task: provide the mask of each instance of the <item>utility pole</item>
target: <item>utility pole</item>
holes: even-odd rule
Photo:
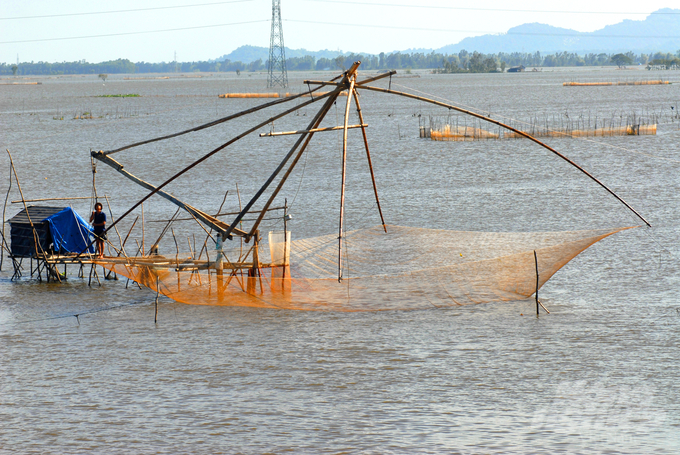
[[[280,0],[272,0],[272,15],[268,72],[268,87],[280,86],[285,88],[288,87],[288,82],[285,57],[285,51],[282,27],[280,7]]]

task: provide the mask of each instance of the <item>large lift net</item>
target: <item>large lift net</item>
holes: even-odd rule
[[[213,269],[200,270],[189,254],[163,258],[158,256],[146,264],[143,258],[102,265],[180,303],[193,304],[308,310],[360,311],[421,309],[456,306],[498,301],[512,301],[528,298],[570,260],[596,242],[623,229],[533,233],[501,233],[437,230],[394,226],[390,225],[386,234],[381,226],[347,232],[341,282],[337,277],[337,238],[335,234],[293,241],[286,244],[278,242],[260,245],[260,256],[271,258],[271,263],[262,263],[259,276],[252,276],[244,269],[230,269],[229,264],[238,262],[243,253],[240,249],[224,250],[225,259],[222,274]]]
[[[172,202],[215,233],[215,250],[212,258],[196,258],[189,255],[159,256],[153,248],[143,257],[131,258],[119,252],[119,257],[100,260],[101,265],[182,303],[295,309],[352,311],[426,308],[523,299],[532,295],[558,270],[588,246],[622,229],[549,233],[490,233],[447,231],[386,225],[383,217],[358,92],[363,90],[399,96],[440,106],[501,127],[530,140],[576,168],[607,191],[647,224],[644,218],[609,188],[566,156],[530,135],[482,114],[414,94],[376,87],[369,84],[393,76],[394,71],[358,80],[359,62],[331,81],[305,81],[310,91],[260,105],[188,130],[107,151],[92,152],[92,156],[151,192],[119,218],[109,229],[151,196],[158,195]],[[259,136],[293,135],[298,138],[269,177],[229,224],[180,200],[163,189],[172,181],[242,138],[312,103],[319,103],[320,108],[302,130],[265,133]],[[290,242],[290,236],[281,232],[270,232],[267,243],[258,229],[265,215],[272,210],[283,186],[306,150],[313,135],[338,130],[343,132],[339,223],[337,233],[324,236]],[[131,174],[110,155],[135,147],[206,129],[295,99],[298,104],[263,121],[204,155],[160,185],[153,184]],[[380,227],[346,232],[344,226],[348,129],[361,128],[377,208],[382,222]],[[343,125],[324,127],[322,122],[342,93],[346,94]],[[356,108],[359,124],[349,125],[351,104]],[[257,217],[250,226],[244,225],[246,214]],[[260,211],[254,207],[266,200]]]

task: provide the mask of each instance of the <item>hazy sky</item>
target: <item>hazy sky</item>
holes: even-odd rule
[[[79,0],[1,0],[0,5],[0,62],[27,61],[67,61],[84,60],[96,62],[120,58],[149,62],[172,61],[176,51],[178,61],[193,61],[217,58],[245,44],[269,47],[271,12],[271,0],[163,0],[120,0],[113,2],[98,2]],[[474,2],[459,2],[439,0],[371,0],[367,1],[281,0],[285,45],[290,48],[321,49],[376,53],[415,48],[437,48],[458,42],[466,37],[492,33],[504,33],[510,28],[524,23],[537,22],[584,32],[593,31],[625,19],[642,20],[650,13],[664,7],[677,7],[676,0],[621,1],[575,0],[568,2],[479,0]]]

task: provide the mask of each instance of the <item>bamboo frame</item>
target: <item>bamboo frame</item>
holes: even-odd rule
[[[277,100],[192,129],[107,152],[92,152],[93,157],[108,164],[127,177],[151,191],[147,196],[138,202],[114,223],[118,222],[152,195],[157,193],[184,209],[196,220],[214,230],[224,239],[237,235],[247,242],[254,237],[254,243],[246,255],[227,267],[235,271],[249,269],[250,276],[260,276],[259,269],[271,264],[260,264],[258,250],[260,240],[258,228],[271,206],[307,148],[314,134],[320,132],[343,130],[342,149],[342,174],[338,236],[338,281],[342,280],[342,255],[344,228],[345,196],[347,172],[348,129],[361,128],[376,201],[383,228],[387,233],[387,229],[381,207],[366,132],[368,125],[364,123],[357,88],[404,97],[425,102],[463,113],[507,129],[540,145],[578,169],[612,195],[650,227],[651,226],[643,217],[613,191],[569,158],[529,134],[486,116],[450,104],[403,92],[369,86],[368,83],[395,75],[393,71],[359,81],[357,71],[361,62],[355,62],[349,70],[330,81],[305,81],[303,83],[320,85],[314,91],[325,86],[335,87],[331,92],[327,92],[273,116],[233,138],[200,158],[158,186],[154,186],[124,171],[123,166],[107,155],[127,148],[177,136],[218,124],[302,96],[310,96],[307,92],[296,96]],[[219,214],[213,216],[188,205],[161,190],[164,186],[223,149],[268,124],[326,97],[324,104],[316,113],[306,129],[294,131],[263,133],[259,137],[283,136],[296,134],[300,136],[265,182],[245,206],[241,208],[232,222],[227,224],[215,219]],[[321,128],[320,125],[339,95],[348,94],[345,110],[343,126]],[[261,210],[251,212],[252,208],[278,177],[279,181]],[[360,124],[349,126],[349,114],[352,98],[355,102]],[[259,213],[248,231],[241,226],[247,213]],[[205,261],[191,260],[191,267],[210,268],[215,266],[209,259]],[[252,262],[245,262],[252,252]],[[175,263],[180,268],[179,257]],[[240,207],[240,194],[237,187]]]
[[[309,92],[305,92],[260,105],[244,111],[239,112],[203,125],[176,133],[135,143],[116,149],[110,151],[102,152],[106,155],[112,154],[142,145],[172,138],[211,127],[234,119],[246,115],[253,113],[266,108],[270,107],[308,95],[309,95]],[[322,87],[318,87],[310,91],[310,93],[319,89]],[[340,77],[339,75],[336,79]]]
[[[157,187],[135,176],[124,169],[124,166],[112,158],[104,155],[99,155],[95,158],[108,165],[124,176],[141,186],[152,191],[183,209],[197,218],[207,225],[219,232],[221,232],[229,227],[225,223],[190,205],[183,202],[171,194],[161,190]],[[245,231],[237,230],[236,234],[241,235],[245,235]],[[117,221],[108,228],[114,227]]]

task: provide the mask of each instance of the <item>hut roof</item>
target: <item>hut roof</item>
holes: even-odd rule
[[[9,223],[16,224],[29,224],[29,214],[30,216],[30,220],[34,223],[40,223],[49,217],[65,209],[65,207],[52,207],[30,206],[28,208],[21,211],[8,221]],[[28,215],[26,214],[28,209]]]

